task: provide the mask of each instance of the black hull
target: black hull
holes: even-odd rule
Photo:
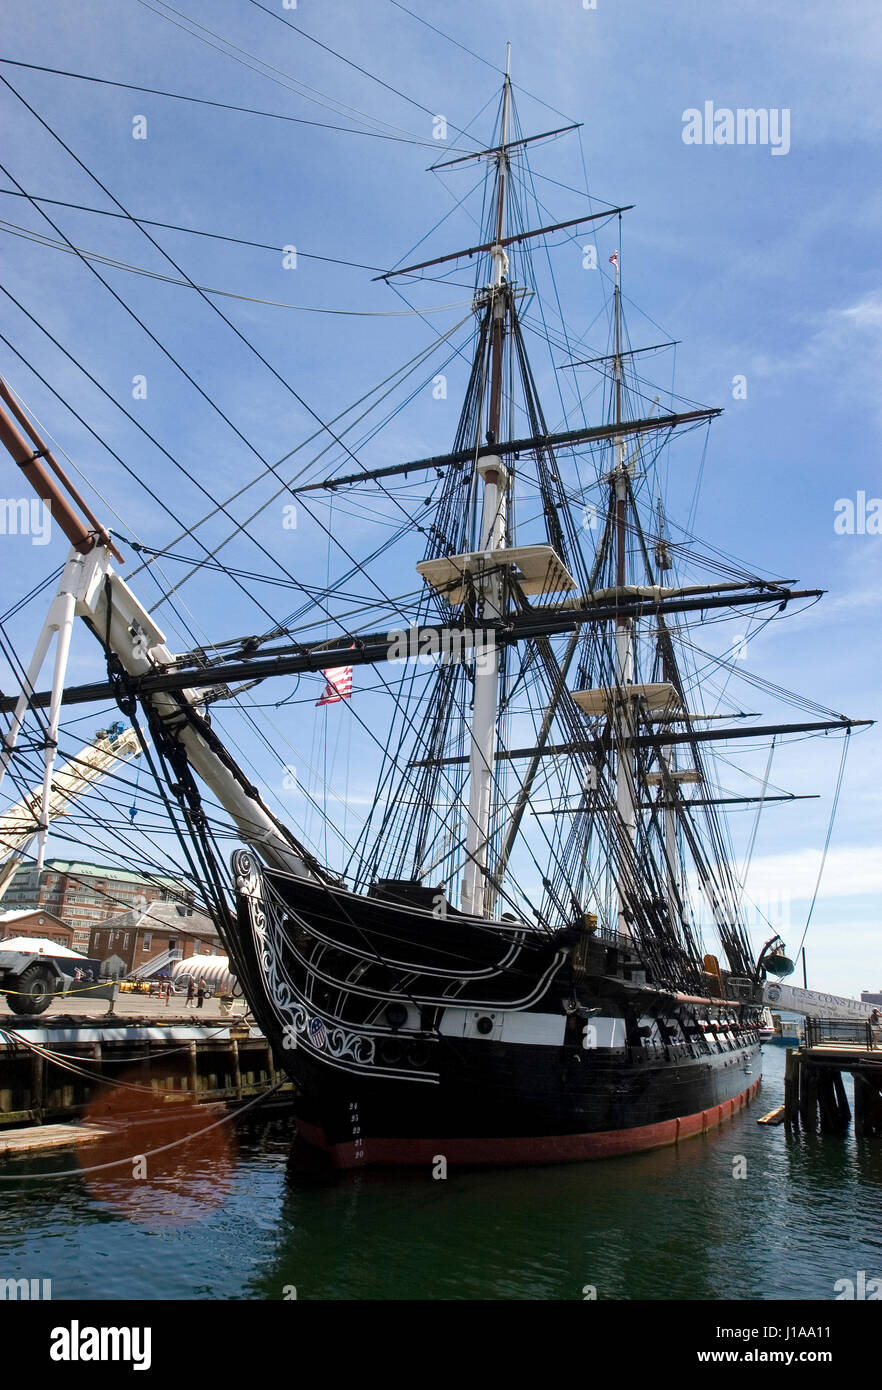
[[[582,979],[572,999],[572,952],[544,936],[536,941],[478,929],[478,951],[470,952],[468,919],[442,938],[455,968],[480,962],[470,981],[460,977],[442,1006],[431,1002],[452,987],[433,974],[439,927],[429,916],[276,875],[256,874],[249,858],[236,858],[240,893],[239,939],[249,999],[278,1059],[298,1088],[297,1114],[301,1135],[345,1169],[370,1164],[509,1164],[574,1161],[659,1147],[704,1132],[750,1101],[759,1084],[760,1048],[754,1010],[707,999],[705,1009],[623,978]],[[409,962],[407,994],[395,978],[385,990],[371,988],[384,977],[370,954],[381,936],[385,953]],[[390,1002],[409,1015],[392,1028],[386,1020]],[[578,1006],[587,989],[593,1004]]]
[[[303,1092],[296,1109],[300,1130],[310,1143],[329,1152],[337,1167],[347,1168],[373,1164],[431,1164],[440,1156],[450,1163],[505,1165],[535,1162],[563,1162],[618,1155],[662,1146],[707,1131],[750,1102],[759,1086],[759,1045],[745,1046],[715,1063],[618,1063],[597,1058],[586,1062],[578,1049],[563,1049],[553,1057],[529,1048],[494,1049],[494,1045],[475,1044],[482,1052],[444,1070],[438,1091],[420,1095],[412,1083],[380,1082],[354,1086],[351,1081],[331,1079],[319,1064],[283,1056],[286,1068]]]

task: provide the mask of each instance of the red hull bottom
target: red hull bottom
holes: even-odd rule
[[[490,1137],[475,1139],[443,1139],[365,1138],[358,1147],[354,1141],[330,1146],[323,1131],[315,1126],[298,1122],[298,1133],[309,1144],[327,1153],[336,1169],[352,1169],[371,1165],[408,1166],[431,1165],[436,1158],[443,1156],[447,1162],[467,1166],[511,1166],[579,1161],[612,1157],[659,1148],[707,1132],[751,1102],[759,1090],[762,1081],[758,1079],[732,1099],[698,1113],[631,1129],[557,1136]]]

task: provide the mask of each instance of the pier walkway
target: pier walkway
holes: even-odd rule
[[[98,1106],[103,1114],[148,1106],[162,1108],[183,1103],[242,1102],[275,1088],[289,1104],[293,1088],[279,1069],[261,1029],[241,1016],[244,1002],[237,1002],[231,1015],[222,1010],[218,1000],[207,1001],[203,1009],[185,1009],[181,997],[169,1003],[141,995],[121,995],[109,1015],[107,1000],[77,1000],[75,1013],[67,1000],[56,1000],[42,1015],[20,1016],[0,1010],[0,1130],[13,1126],[70,1122],[92,1115]]]
[[[849,1074],[853,1080],[854,1130],[858,1137],[882,1137],[882,1038],[874,1048],[875,1036],[869,1024],[838,1020],[808,1018],[806,1022],[806,1040],[803,1048],[788,1050],[785,1074],[785,1122],[790,1133],[797,1131],[842,1134],[847,1130],[852,1117],[843,1080],[844,1075]]]

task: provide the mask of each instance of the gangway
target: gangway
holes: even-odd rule
[[[808,1018],[842,1019],[865,1023],[872,1009],[871,1005],[861,1001],[813,990],[802,989],[779,982],[766,981],[763,988],[763,1003],[776,1010],[783,1010],[803,1015]]]
[[[132,981],[148,979],[167,964],[183,959],[183,953],[181,948],[170,948],[130,972],[125,978]]]

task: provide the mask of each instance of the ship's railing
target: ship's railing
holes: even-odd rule
[[[621,950],[635,953],[636,949],[633,939],[611,927],[599,925],[590,933],[590,939],[603,941],[607,945],[614,946]]]
[[[871,1049],[874,1045],[874,1030],[878,1041],[882,1044],[882,1023],[875,1031],[869,1021],[846,1020],[808,1017],[805,1021],[805,1045],[810,1048],[823,1043],[836,1042],[856,1044]]]

